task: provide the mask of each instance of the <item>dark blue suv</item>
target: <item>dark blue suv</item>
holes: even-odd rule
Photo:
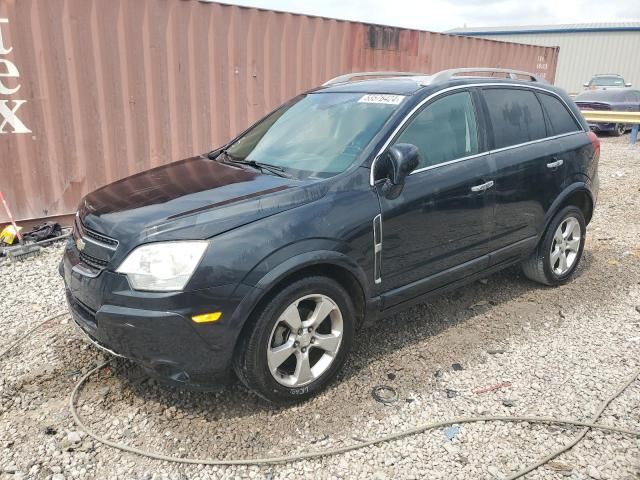
[[[374,72],[346,75],[291,100],[218,150],[131,176],[86,195],[79,206],[72,240],[67,245],[60,269],[75,322],[96,346],[130,359],[160,378],[200,388],[210,387],[234,371],[243,383],[266,400],[282,403],[307,398],[326,386],[344,364],[356,330],[371,321],[519,262],[527,276],[546,285],[559,285],[571,279],[580,260],[597,195],[599,143],[567,94],[526,72],[477,68],[444,71],[432,75]]]

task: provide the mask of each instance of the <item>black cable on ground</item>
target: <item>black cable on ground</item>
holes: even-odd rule
[[[617,427],[603,425],[595,423],[609,404],[640,376],[640,369],[633,374],[615,393],[606,400],[590,422],[579,421],[570,419],[559,419],[547,417],[503,416],[464,417],[421,425],[402,431],[356,444],[316,451],[304,452],[292,455],[256,458],[222,460],[212,459],[182,458],[148,451],[106,439],[93,431],[83,423],[76,410],[76,403],[79,391],[93,374],[108,365],[111,361],[107,361],[86,373],[76,384],[71,395],[69,405],[74,420],[78,427],[95,440],[113,448],[149,458],[177,463],[224,466],[237,465],[263,465],[284,463],[322,457],[332,456],[395,440],[412,435],[423,433],[429,430],[459,424],[493,421],[512,422],[522,422],[577,426],[585,427],[581,433],[569,443],[534,464],[507,478],[507,480],[514,480],[539,467],[564,452],[572,448],[591,429],[614,432],[640,437],[640,431]]]
[[[47,318],[43,321],[31,328],[26,332],[15,340],[9,344],[10,345],[0,352],[0,359],[1,359],[12,350],[33,333],[47,323],[60,317],[68,314],[68,312],[62,312]]]
[[[457,424],[497,421],[506,422],[521,422],[575,426],[585,427],[569,443],[504,480],[515,480],[538,468],[576,445],[590,429],[613,432],[640,437],[640,431],[595,423],[611,402],[620,396],[640,375],[640,368],[631,376],[609,397],[604,401],[594,416],[588,422],[569,419],[561,419],[550,417],[504,416],[461,417],[448,420],[418,425],[409,429],[393,433],[379,438],[345,446],[284,456],[243,459],[219,460],[213,459],[182,458],[150,452],[106,439],[93,431],[83,423],[77,412],[76,405],[79,392],[93,374],[112,362],[109,360],[89,371],[79,379],[72,391],[69,402],[70,411],[77,426],[95,440],[103,444],[119,450],[158,460],[177,463],[224,466],[237,465],[255,465],[276,464],[337,455],[392,441],[431,430]],[[36,325],[12,342],[0,354],[1,359],[39,328],[53,320],[67,314],[63,312],[48,318]]]

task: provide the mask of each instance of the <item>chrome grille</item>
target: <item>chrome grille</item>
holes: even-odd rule
[[[99,270],[106,267],[108,265],[108,261],[102,260],[92,256],[84,253],[85,252],[80,252],[80,260],[89,266]]]
[[[74,229],[74,238],[82,238],[114,251],[118,246],[119,242],[117,240],[97,232],[86,227],[81,221],[76,215]]]
[[[97,273],[107,267],[117,248],[119,243],[117,240],[95,231],[86,227],[77,215],[74,224],[73,237],[79,252],[79,258],[82,264],[95,273]]]
[[[113,247],[113,248],[117,248],[118,244],[118,241],[114,239],[108,237],[86,228],[84,226],[84,235],[97,241]]]

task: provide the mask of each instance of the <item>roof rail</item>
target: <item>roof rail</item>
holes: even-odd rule
[[[545,79],[532,73],[524,71],[502,68],[476,67],[467,67],[465,68],[455,68],[441,71],[432,75],[429,80],[429,84],[446,81],[458,76],[462,73],[502,73],[507,75],[507,78],[513,79],[517,79],[517,76],[522,76],[529,77],[531,81],[543,83],[548,83]]]
[[[379,77],[392,77],[415,76],[427,76],[423,73],[409,72],[383,71],[375,71],[371,72],[354,72],[338,76],[329,80],[322,85],[325,86],[332,85],[334,84],[348,82],[355,78],[362,77],[370,77],[374,76]]]
[[[424,85],[447,81],[461,74],[470,73],[476,73],[493,74],[498,73],[505,74],[506,78],[515,79],[520,76],[528,77],[531,81],[542,83],[548,83],[545,79],[530,72],[504,68],[478,67],[467,67],[463,68],[457,68],[440,71],[431,75],[423,73],[413,72],[385,71],[359,72],[354,72],[338,76],[329,80],[322,85],[325,86],[352,81],[354,78],[365,77],[422,77]],[[494,75],[487,75],[491,77]]]

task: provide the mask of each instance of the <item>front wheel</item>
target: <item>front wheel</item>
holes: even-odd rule
[[[625,134],[626,132],[626,125],[624,124],[616,124],[614,128],[614,135],[617,137],[619,137]]]
[[[586,237],[586,225],[582,211],[574,206],[568,206],[557,213],[549,225],[538,246],[528,259],[522,263],[524,274],[530,279],[546,285],[554,286],[563,284],[569,281],[575,272],[582,256]]]
[[[234,368],[240,380],[250,389],[266,400],[276,403],[284,404],[303,400],[312,396],[327,386],[341,368],[350,349],[353,335],[355,314],[353,304],[347,292],[338,282],[326,277],[309,277],[292,283],[279,292],[251,321],[240,340],[234,361]]]

